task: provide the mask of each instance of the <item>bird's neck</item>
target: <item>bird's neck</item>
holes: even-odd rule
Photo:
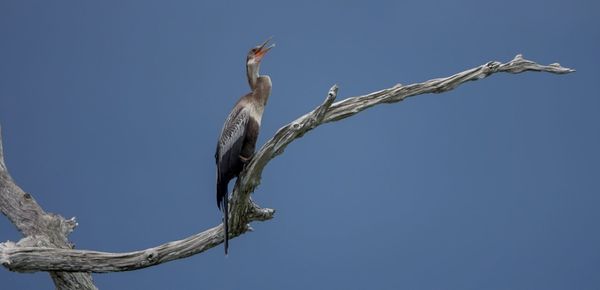
[[[258,105],[264,107],[266,104],[270,95],[272,86],[271,82],[270,77],[266,75],[264,75],[257,77],[255,87],[253,90],[251,95],[252,95]]]
[[[247,76],[250,87],[252,92],[250,95],[254,100],[256,105],[262,106],[266,105],[268,99],[270,95],[271,91],[272,84],[269,76],[265,75],[259,75],[259,63],[253,62],[248,62],[246,67],[247,69]]]
[[[250,87],[252,91],[255,91],[257,86],[259,75],[259,64],[257,63],[248,63],[246,67],[247,69],[247,77],[249,84]]]

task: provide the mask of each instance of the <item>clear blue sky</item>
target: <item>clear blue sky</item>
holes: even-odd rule
[[[331,84],[340,84],[339,99],[384,88],[449,75],[493,60],[508,61],[518,53],[543,64],[558,62],[578,72],[561,76],[546,74],[496,75],[443,94],[420,96],[399,104],[377,107],[341,122],[322,126],[295,142],[267,167],[254,198],[261,205],[278,209],[275,220],[254,224],[256,231],[231,241],[229,257],[224,258],[222,246],[193,257],[134,272],[93,275],[98,286],[102,289],[600,289],[600,102],[597,85],[600,78],[600,5],[598,1],[425,1],[313,2],[293,3],[249,1],[212,4],[189,1],[1,1],[0,6],[0,113],[7,165],[16,181],[48,211],[77,217],[80,225],[70,237],[78,248],[119,252],[142,249],[185,237],[217,224],[222,216],[216,208],[214,148],[223,121],[238,97],[248,91],[243,62],[248,49],[272,35],[277,45],[263,61],[262,72],[271,76],[274,88],[264,116],[259,146],[280,127],[321,103]],[[46,273],[19,274],[0,269],[1,289],[53,289]],[[0,240],[18,240],[21,236],[5,218],[0,218]]]

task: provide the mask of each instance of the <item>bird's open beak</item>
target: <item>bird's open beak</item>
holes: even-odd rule
[[[257,60],[261,60],[264,56],[271,48],[275,47],[275,43],[268,45],[272,38],[270,38],[268,39],[260,45],[258,50],[255,54],[255,56],[259,59]]]

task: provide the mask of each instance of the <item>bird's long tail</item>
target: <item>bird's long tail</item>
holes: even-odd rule
[[[224,241],[225,255],[229,254],[228,253],[228,242],[229,238],[228,227],[228,220],[229,216],[228,209],[228,192],[227,183],[223,184],[224,183],[218,183],[217,186],[217,197],[222,199],[219,202],[220,205],[222,205],[221,208],[223,210],[224,216],[223,225],[224,223],[224,234],[225,238]]]
[[[229,238],[228,227],[228,200],[227,193],[225,196],[223,209],[224,213],[224,226],[225,238],[224,243],[225,255],[229,254],[228,253],[228,242]]]

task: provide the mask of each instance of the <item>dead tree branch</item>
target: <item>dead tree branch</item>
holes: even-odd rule
[[[59,215],[47,213],[41,208],[30,194],[25,192],[18,186],[14,182],[8,171],[4,161],[1,131],[0,133],[0,210],[17,228],[25,237],[18,243],[18,247],[38,249],[44,248],[63,249],[73,249],[72,244],[68,241],[67,236],[77,225],[75,218],[66,219]],[[52,278],[57,289],[97,289],[94,285],[90,273],[72,273],[61,271],[59,272],[49,271]],[[4,265],[5,261],[9,261],[9,256],[2,250],[8,246],[14,243],[8,242],[0,245],[0,262]]]
[[[0,209],[21,231],[25,238],[18,243],[7,242],[0,245],[0,263],[10,270],[20,272],[43,271],[64,275],[68,272],[111,272],[135,270],[190,256],[207,250],[223,242],[223,228],[222,224],[182,240],[174,241],[149,249],[126,253],[112,253],[71,249],[65,236],[76,226],[74,219],[66,220],[60,216],[44,213],[29,194],[24,193],[14,184],[7,171],[3,161],[0,138]],[[468,81],[479,80],[498,72],[519,73],[527,71],[535,71],[562,74],[573,72],[573,69],[565,68],[556,63],[545,66],[525,59],[518,54],[512,61],[505,63],[493,61],[448,77],[435,79],[405,86],[399,85],[365,95],[348,98],[334,103],[338,89],[336,85],[331,88],[324,102],[315,109],[278,130],[274,136],[256,153],[236,182],[233,196],[230,201],[232,210],[229,222],[231,239],[250,230],[249,222],[269,220],[274,216],[274,209],[259,208],[251,199],[250,195],[260,183],[263,170],[270,160],[281,154],[292,141],[301,137],[307,132],[324,123],[337,121],[351,116],[378,104],[399,102],[409,97],[429,93],[440,93],[451,90]],[[79,279],[88,279],[89,284],[86,289],[94,289],[89,274],[74,274]]]

